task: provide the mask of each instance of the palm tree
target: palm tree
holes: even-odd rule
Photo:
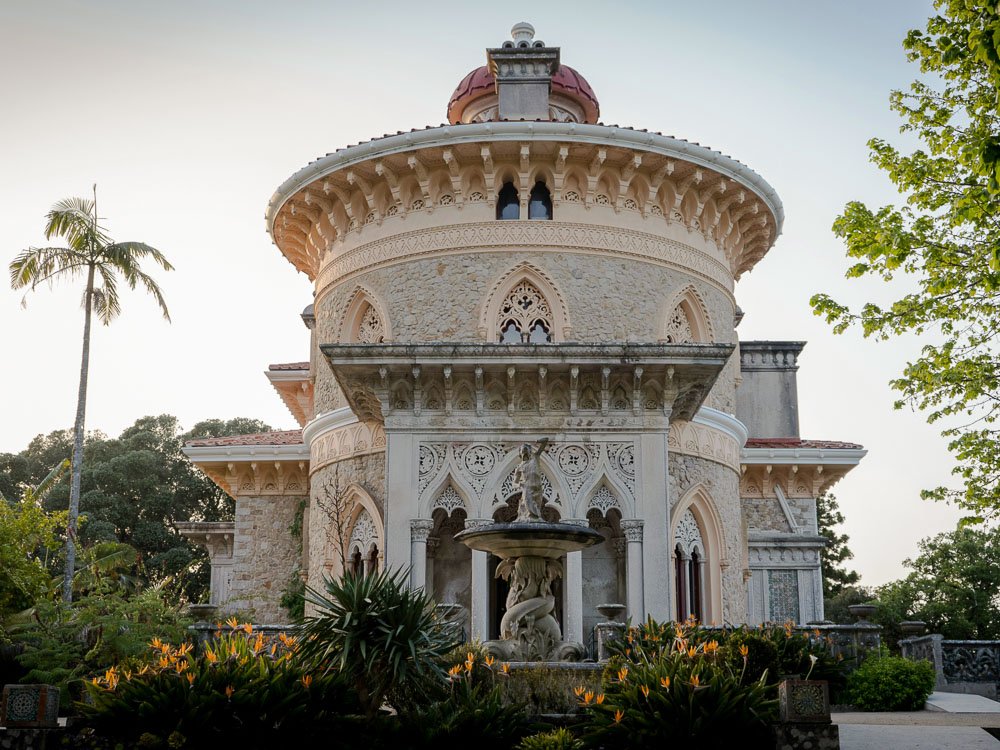
[[[68,519],[63,601],[72,602],[72,587],[76,558],[76,535],[79,506],[92,313],[96,313],[101,322],[107,325],[120,314],[119,280],[123,279],[132,290],[141,285],[156,299],[165,319],[169,322],[169,313],[158,284],[138,267],[140,260],[148,256],[165,270],[173,270],[172,266],[158,250],[141,242],[114,242],[98,222],[95,184],[93,199],[69,198],[56,203],[46,216],[45,238],[60,237],[66,241],[67,247],[30,248],[21,252],[9,266],[12,289],[26,288],[33,290],[42,283],[52,284],[59,279],[87,277],[83,300],[84,322],[82,354],[71,466],[70,506]]]

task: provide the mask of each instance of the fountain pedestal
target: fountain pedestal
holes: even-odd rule
[[[583,644],[562,640],[561,628],[554,615],[555,599],[551,589],[553,582],[564,575],[559,558],[569,552],[573,552],[604,541],[600,533],[587,527],[529,519],[510,523],[498,523],[461,532],[454,538],[474,550],[490,552],[501,559],[496,575],[508,581],[510,587],[502,620],[500,639],[485,643],[486,650],[496,657],[508,661],[576,661],[583,657]]]

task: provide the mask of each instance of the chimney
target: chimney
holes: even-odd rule
[[[534,39],[534,28],[524,21],[515,25],[511,31],[513,41],[504,42],[501,47],[487,50],[488,65],[496,80],[498,103],[498,120],[549,120],[549,100],[552,76],[558,71],[560,62],[560,51],[558,47],[546,47],[542,41]]]

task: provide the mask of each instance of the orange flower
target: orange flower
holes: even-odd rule
[[[620,723],[624,715],[623,711],[619,709],[615,711],[614,717],[615,723]]]
[[[460,674],[462,670],[461,665],[456,665],[451,667],[448,671],[449,676],[454,677]]]
[[[469,662],[473,662],[475,661],[475,657],[473,653],[471,651],[467,653],[467,656],[466,661]]]
[[[577,697],[581,697],[586,690],[585,686],[581,685],[574,688],[574,693]]]
[[[627,665],[620,668],[618,674],[618,678],[620,682],[626,682],[628,674],[629,671]]]
[[[643,684],[640,688],[645,698],[648,698],[649,692],[649,687]]]
[[[739,651],[741,655],[745,659],[747,659],[749,650],[747,645],[744,644],[739,647]]]
[[[163,643],[158,637],[154,637],[149,644],[152,649],[159,650],[163,647]]]
[[[599,705],[603,703],[605,699],[605,694],[601,693],[603,694],[598,694],[595,698],[595,702]]]
[[[235,691],[233,687],[230,685],[225,688],[225,693],[227,697],[227,698],[231,698]]]
[[[193,685],[193,683],[195,679],[195,675],[193,672],[189,672],[186,676],[187,679],[189,683],[189,685]]]
[[[663,688],[669,688],[671,683],[669,675],[665,677],[661,678],[660,683]]]
[[[503,662],[501,669],[503,674],[508,675],[510,670],[510,664],[505,662],[504,664]]]
[[[714,653],[718,650],[719,646],[718,641],[714,640],[707,642],[704,646],[704,650],[706,654]]]
[[[251,634],[253,630],[252,624],[248,622],[248,623],[243,623],[242,628],[246,634]]]
[[[700,686],[700,677],[696,674],[692,675],[690,683],[692,687],[697,688]]]
[[[495,661],[495,657],[487,655],[484,660],[486,667],[491,668]]]
[[[218,657],[216,653],[210,649],[205,649],[205,658],[210,664],[214,664],[218,661]]]
[[[594,695],[593,691],[587,691],[584,695],[584,702],[585,704],[589,704],[593,699]]]
[[[228,626],[234,630],[238,628],[239,624],[237,619],[235,616],[229,618],[225,621]]]
[[[472,673],[471,672],[472,670],[474,665],[474,661],[467,661],[465,662],[465,666],[466,672]]]
[[[697,649],[696,648],[692,646],[687,650],[687,654],[689,658],[693,658],[697,653]]]
[[[308,674],[302,676],[301,680],[304,687],[308,689],[310,687],[313,680],[312,676]]]
[[[270,654],[272,657],[275,655],[277,647],[277,643],[273,642],[272,642],[270,650]]]

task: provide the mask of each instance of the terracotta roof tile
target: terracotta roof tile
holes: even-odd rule
[[[268,369],[272,371],[308,370],[310,366],[310,362],[296,362],[292,363],[284,363],[270,364]]]
[[[745,448],[800,448],[823,449],[862,449],[863,445],[845,442],[818,440],[804,440],[796,438],[749,438],[746,443]]]
[[[185,442],[185,447],[213,447],[236,446],[269,446],[298,445],[303,443],[302,430],[277,431],[231,436],[190,440]]]

